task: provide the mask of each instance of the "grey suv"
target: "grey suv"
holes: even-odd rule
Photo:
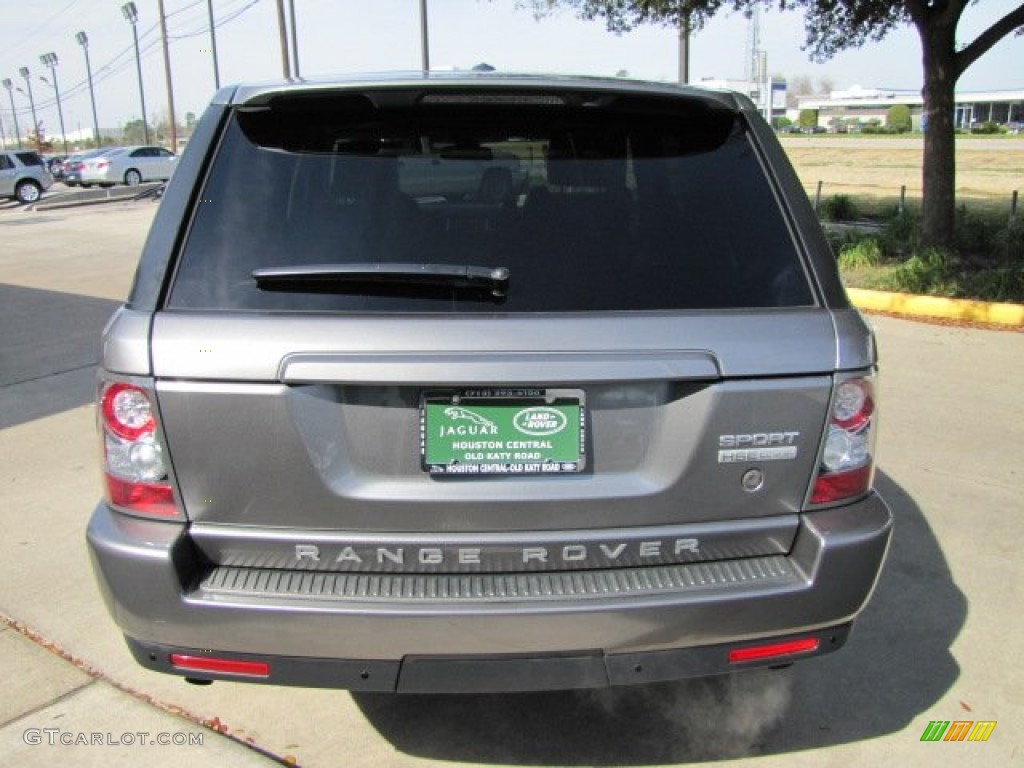
[[[131,296],[105,330],[97,399],[106,495],[93,514],[87,535],[102,594],[139,664],[189,678],[406,692],[516,691],[644,683],[793,662],[839,649],[876,584],[890,538],[892,515],[872,488],[877,412],[873,337],[845,296],[832,255],[802,188],[774,137],[748,100],[731,93],[623,81],[434,73],[416,76],[225,88],[205,113],[169,184],[143,251]]]
[[[0,197],[12,198],[22,203],[36,202],[44,191],[49,189],[53,183],[53,178],[43,160],[36,151],[0,151]]]

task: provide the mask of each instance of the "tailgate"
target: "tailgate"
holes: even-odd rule
[[[596,317],[381,317],[228,315],[224,313],[157,313],[152,330],[153,367],[171,464],[188,517],[203,525],[330,533],[399,535],[588,530],[697,525],[778,518],[786,525],[768,525],[775,548],[788,546],[816,462],[837,353],[831,313],[821,309],[788,310]],[[454,474],[432,472],[424,457],[424,404],[431,398],[443,404],[480,392],[500,396],[497,405],[518,411],[536,406],[536,399],[568,395],[569,414],[580,413],[580,465],[553,473],[533,467]],[[480,464],[508,465],[504,451],[539,450],[536,437],[508,446],[509,435],[481,435],[472,418],[463,414],[464,450],[481,452]],[[462,400],[471,413],[478,402]]]

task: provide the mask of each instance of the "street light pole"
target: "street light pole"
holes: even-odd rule
[[[300,73],[298,49],[296,20],[294,0],[288,0],[291,31],[291,39],[294,76],[297,78],[301,77]]]
[[[176,121],[173,94],[173,88],[166,21],[166,17],[163,0],[158,0],[158,8],[160,20],[163,55],[164,61],[170,126],[171,150],[176,153],[178,151],[177,144]]]
[[[97,149],[100,145],[100,137],[94,93],[92,75],[88,47],[88,37],[84,31],[79,31],[76,35],[76,41],[81,45],[85,55],[90,96],[94,128],[94,141]]]
[[[276,0],[279,33],[282,62],[283,77],[287,80],[291,78],[290,65],[290,59],[288,47],[288,43],[287,28],[283,0]]]
[[[23,148],[20,132],[20,128],[18,124],[16,111],[13,96],[13,81],[9,78],[7,78],[2,81],[3,86],[7,89],[9,94],[11,107],[12,117],[14,121],[16,138],[19,150]]]
[[[420,0],[420,15],[421,37],[421,64],[423,72],[429,72],[430,67],[429,62],[429,41],[428,28],[427,5],[427,0]]]
[[[138,16],[136,7],[134,2],[127,2],[121,8],[124,18],[131,24],[133,33],[134,46],[136,58],[143,126],[144,132],[144,143],[149,145],[150,141],[145,103],[144,91],[137,31],[137,24]]]
[[[68,147],[64,122],[63,117],[58,81],[56,73],[56,67],[58,63],[58,56],[53,52],[40,55],[40,61],[51,70],[51,74],[53,79],[53,86],[55,91],[63,146],[64,155],[68,155]],[[47,83],[45,78],[40,75],[40,79]]]
[[[215,81],[215,88],[219,90],[220,86],[219,67],[218,63],[215,24],[212,0],[207,0],[209,20],[209,24],[214,71]]]
[[[0,147],[6,151],[7,138],[6,140],[6,133],[3,124],[2,116],[0,116]]]
[[[36,140],[36,150],[42,152],[41,139],[38,120],[37,120],[33,94],[31,85],[30,70],[26,67],[21,67],[18,72],[25,80],[27,85],[31,111]]]

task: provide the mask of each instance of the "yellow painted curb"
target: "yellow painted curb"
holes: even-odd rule
[[[999,303],[885,292],[853,288],[848,288],[847,292],[854,305],[862,309],[901,314],[974,322],[1016,326],[1024,326],[1024,305],[1005,303]]]

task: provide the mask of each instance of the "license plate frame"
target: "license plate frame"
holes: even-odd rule
[[[477,388],[427,390],[420,395],[420,449],[422,470],[434,476],[564,475],[581,473],[586,467],[586,411],[584,390],[567,388],[487,387]]]

